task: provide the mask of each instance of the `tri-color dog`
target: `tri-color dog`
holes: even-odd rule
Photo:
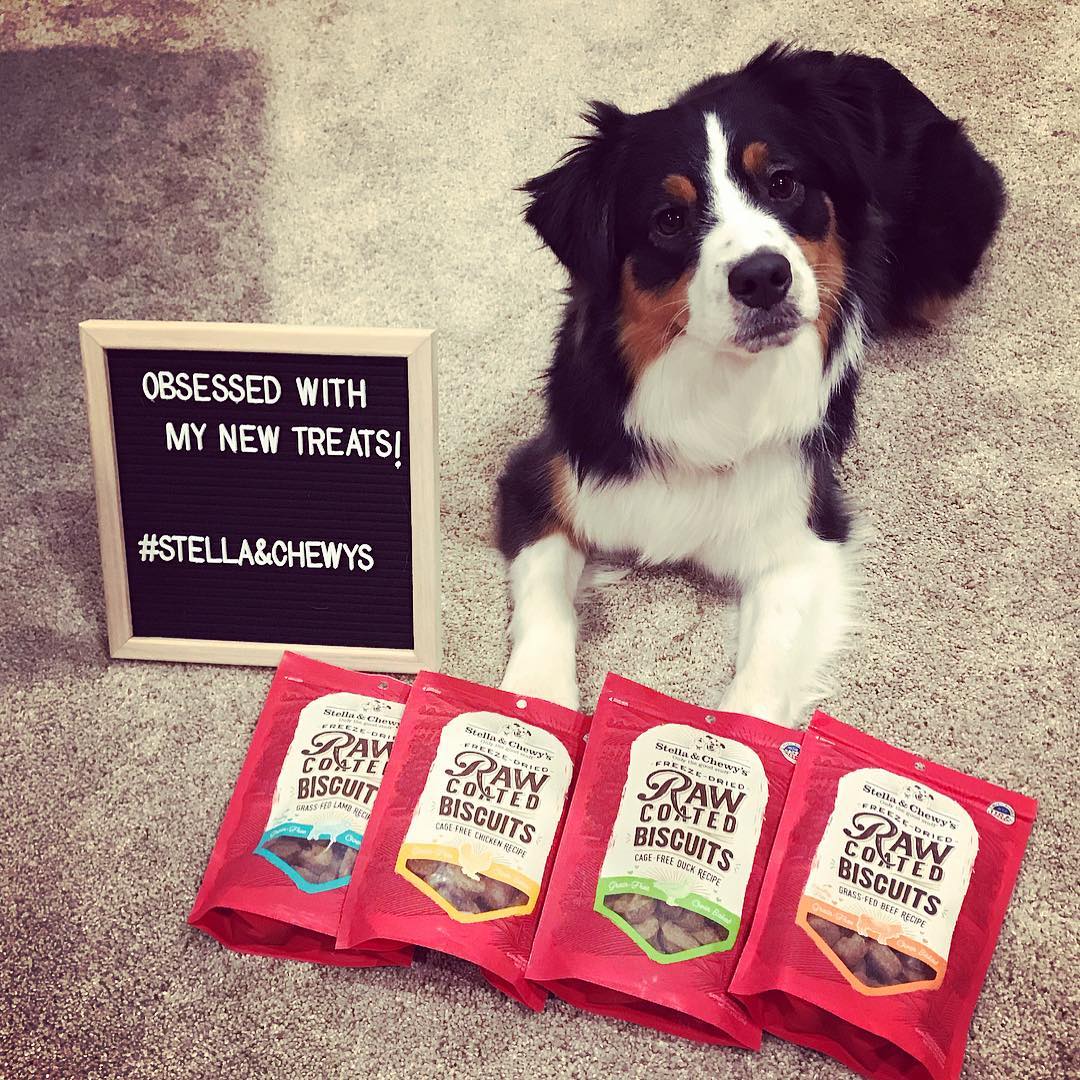
[[[592,128],[553,170],[528,182],[527,220],[570,273],[568,297],[546,385],[548,417],[543,432],[514,451],[499,482],[499,544],[507,560],[513,597],[512,650],[503,687],[577,706],[575,595],[588,557],[619,552],[653,564],[691,561],[741,587],[736,675],[717,705],[790,725],[823,689],[823,671],[852,628],[858,577],[853,558],[852,519],[835,480],[835,467],[853,435],[860,364],[868,341],[903,323],[920,320],[967,285],[1000,220],[1004,200],[1000,177],[954,122],[885,60],[773,45],[737,72],[707,79],[662,109],[634,115],[597,101],[585,118]]]

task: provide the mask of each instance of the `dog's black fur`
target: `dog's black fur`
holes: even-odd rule
[[[733,164],[748,195],[776,215],[792,236],[816,243],[834,228],[843,251],[845,282],[824,346],[824,364],[830,365],[855,304],[871,337],[918,319],[924,302],[952,297],[967,286],[998,225],[1004,205],[1003,187],[996,169],[976,151],[960,123],[947,117],[903,75],[881,58],[798,49],[776,43],[736,72],[708,78],[674,100],[667,108],[632,116],[598,101],[584,117],[592,128],[552,171],[528,181],[522,189],[531,197],[524,217],[570,272],[569,297],[546,382],[548,422],[542,435],[514,451],[499,482],[498,544],[508,559],[559,522],[550,463],[561,454],[580,478],[625,479],[652,462],[652,449],[627,432],[622,419],[635,382],[620,344],[620,270],[630,258],[641,289],[664,289],[694,268],[702,230],[690,230],[674,243],[649,231],[660,177],[681,172],[706,189],[703,112],[715,113],[741,147],[760,139],[800,181],[800,198],[775,204],[757,179]],[[836,386],[821,426],[803,441],[812,477],[811,526],[822,539],[846,539],[849,523],[833,470],[853,436],[858,376],[852,368]]]

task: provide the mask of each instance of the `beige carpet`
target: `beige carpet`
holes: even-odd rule
[[[0,1073],[15,1077],[643,1077],[828,1078],[844,1072],[828,1060],[769,1038],[760,1057],[698,1046],[552,1004],[537,1017],[504,1000],[465,965],[431,956],[407,971],[349,972],[230,955],[184,924],[269,680],[268,671],[108,660],[76,331],[80,318],[179,318],[436,327],[440,334],[446,671],[497,681],[505,655],[505,597],[488,534],[493,478],[509,445],[533,429],[562,277],[519,220],[514,184],[548,167],[567,146],[583,99],[603,95],[630,109],[652,107],[706,73],[734,65],[775,36],[878,53],[902,68],[948,112],[967,116],[973,139],[1002,167],[1012,204],[986,270],[945,327],[877,348],[868,364],[860,437],[846,476],[875,534],[869,568],[868,626],[826,706],[875,734],[1040,798],[1042,810],[973,1027],[965,1075],[970,1080],[1061,1080],[1069,1074],[1077,1004],[1077,418],[1077,8],[1060,0],[942,4],[836,0],[820,3],[399,2],[184,3],[98,0],[67,4],[0,0],[0,558],[3,567],[0,674],[0,770],[6,831],[0,868]],[[608,668],[698,700],[731,671],[731,602],[687,578],[649,572],[595,597],[585,609],[582,669],[587,696]]]

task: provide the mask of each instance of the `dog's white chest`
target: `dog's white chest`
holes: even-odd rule
[[[626,428],[679,464],[699,468],[722,468],[741,461],[755,448],[771,442],[798,440],[820,424],[831,390],[831,379],[823,373],[820,342],[814,329],[807,325],[789,345],[753,356],[724,355],[688,336],[681,337],[642,375],[635,387],[626,414]]]
[[[634,552],[643,562],[658,563],[692,560],[704,563],[715,571],[739,575],[764,561],[770,561],[807,533],[806,520],[809,490],[805,465],[795,447],[784,445],[759,448],[736,466],[720,470],[672,470],[663,474],[647,472],[628,481],[588,482],[574,488],[569,499],[574,533],[599,550],[611,552]]]

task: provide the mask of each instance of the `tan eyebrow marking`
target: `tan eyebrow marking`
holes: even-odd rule
[[[670,174],[663,180],[663,187],[665,192],[674,198],[684,202],[688,205],[694,205],[697,200],[697,191],[691,180],[683,174]]]
[[[754,174],[762,174],[769,162],[769,152],[767,144],[761,141],[754,141],[745,147],[742,154],[742,163],[747,172]]]

